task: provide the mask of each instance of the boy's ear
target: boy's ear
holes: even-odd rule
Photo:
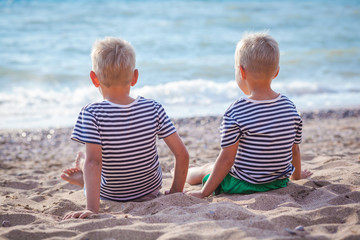
[[[137,83],[139,74],[138,69],[135,69],[134,71],[133,78],[131,82],[131,86],[133,86]]]
[[[273,78],[274,79],[278,76],[280,68],[279,66]]]
[[[241,64],[239,68],[240,68],[241,79],[244,80],[246,79],[246,73],[245,69]]]
[[[97,88],[100,86],[100,83],[97,77],[95,72],[94,71],[90,71],[90,77],[94,86]]]

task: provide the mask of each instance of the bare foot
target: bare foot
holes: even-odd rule
[[[70,168],[65,170],[64,170],[62,174],[61,173],[61,178],[66,181],[70,183],[71,184],[76,185],[82,187],[84,186],[83,173],[79,168]]]
[[[73,168],[69,168],[63,171],[62,175],[61,173],[61,178],[66,181],[70,183],[70,184],[77,185],[81,187],[83,187],[84,186],[83,173],[81,169],[82,169],[82,164],[85,157],[83,153],[81,152],[79,152],[76,157],[75,160],[75,167]]]
[[[312,174],[313,176],[313,172],[310,171],[306,169],[302,171],[301,172],[301,179],[305,179],[311,176]]]

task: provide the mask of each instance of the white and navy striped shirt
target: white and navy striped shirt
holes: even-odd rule
[[[228,109],[225,114],[221,126],[221,147],[224,148],[232,145],[239,141],[239,146],[237,152],[235,161],[230,173],[235,178],[254,184],[259,184],[271,182],[277,179],[289,178],[295,169],[291,163],[292,159],[292,145],[301,143],[302,133],[302,121],[297,111],[295,106],[286,96],[280,95],[275,99],[258,101],[247,98],[242,98],[233,103]]]
[[[135,101],[128,105],[120,105],[112,103],[106,100],[102,102],[90,104],[83,108],[79,115],[78,119],[71,136],[72,139],[81,143],[90,143],[102,145],[102,168],[101,175],[100,196],[103,198],[116,201],[127,201],[142,197],[152,192],[161,187],[162,181],[162,175],[157,153],[156,142],[156,135],[160,139],[173,134],[176,130],[173,124],[166,114],[162,106],[156,102],[139,96]]]

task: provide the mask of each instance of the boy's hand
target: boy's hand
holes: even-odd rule
[[[83,219],[95,214],[96,214],[96,213],[89,210],[83,210],[85,211],[71,212],[66,214],[63,219],[64,220],[72,218],[76,218]]]
[[[311,176],[312,174],[313,176],[313,172],[312,172],[307,169],[306,169],[302,171],[301,170],[301,175],[300,179],[305,179]]]
[[[197,190],[195,190],[193,191],[186,192],[187,195],[199,198],[201,199],[205,197],[203,196],[201,191]]]

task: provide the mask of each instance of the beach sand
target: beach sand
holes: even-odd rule
[[[223,194],[205,199],[199,199],[179,193],[160,197],[151,201],[119,203],[108,201],[102,201],[100,214],[81,220],[73,219],[62,221],[64,214],[70,211],[85,209],[85,199],[82,189],[64,182],[59,176],[62,170],[73,165],[76,154],[83,146],[68,139],[72,129],[14,130],[0,130],[0,224],[0,239],[197,239],[360,239],[360,108],[358,109],[311,112],[302,114],[304,120],[303,141],[301,145],[303,167],[313,171],[314,175],[309,179],[290,182],[288,187],[264,193],[245,195],[229,195]],[[173,120],[189,151],[191,164],[198,165],[214,161],[219,153],[219,127],[222,117],[200,117]],[[163,191],[169,189],[172,179],[170,171],[173,167],[173,158],[163,142],[159,142],[159,153],[163,174]],[[194,186],[186,185],[184,190],[201,189],[200,185]]]

